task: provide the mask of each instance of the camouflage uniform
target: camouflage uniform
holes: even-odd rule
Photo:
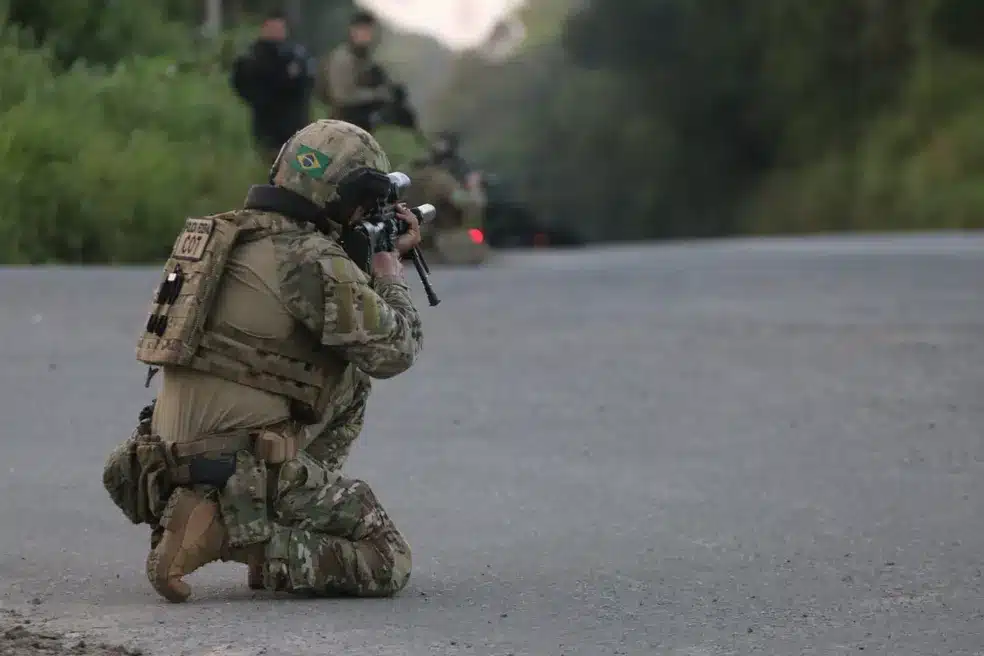
[[[366,410],[371,388],[371,380],[361,370],[354,368],[352,374],[354,379],[346,385],[346,390],[351,392],[351,399],[339,407],[338,412],[326,417],[318,424],[307,427],[307,445],[304,450],[329,470],[334,471],[342,469],[346,463],[352,447],[364,427]]]
[[[170,308],[212,307],[204,334],[193,354],[180,361],[172,336],[187,328],[183,310],[167,311],[172,322],[160,338],[149,328],[137,350],[140,361],[163,367],[163,381],[151,419],[108,460],[103,484],[131,520],[156,527],[146,571],[154,588],[169,601],[184,601],[191,594],[182,577],[207,563],[225,559],[251,565],[251,586],[292,592],[386,596],[400,591],[410,578],[411,550],[367,484],[338,473],[362,427],[371,378],[389,378],[410,368],[423,343],[420,320],[404,277],[368,276],[349,259],[333,233],[327,236],[308,223],[247,199],[246,209],[211,217],[244,229],[232,246],[213,301],[170,300]],[[387,172],[390,162],[370,134],[348,123],[318,120],[295,135],[280,152],[273,179],[274,198],[301,198],[306,208],[324,208],[337,199],[337,181],[361,165]],[[293,411],[300,399],[319,412],[322,426],[310,437]],[[200,294],[194,264],[180,260],[191,274],[181,294]],[[227,467],[219,484],[200,473]],[[183,240],[180,235],[165,271],[171,271]],[[314,364],[291,369],[291,356]],[[270,354],[284,353],[284,360],[268,366]],[[282,377],[294,375],[298,382],[285,386]],[[169,472],[163,479],[150,475],[160,468]],[[160,479],[177,483],[162,492]],[[313,353],[306,357],[298,345],[307,345]],[[296,396],[293,404],[276,389]],[[270,343],[254,344],[262,333]],[[122,499],[128,496],[144,500],[137,504]],[[151,307],[160,308],[160,292]]]
[[[380,66],[374,62],[369,49],[360,49],[347,42],[336,47],[321,62],[316,75],[316,91],[321,101],[332,109],[332,117],[352,123],[368,131],[374,128],[377,113],[395,100],[393,90]]]
[[[413,206],[425,203],[432,203],[438,211],[435,220],[430,226],[435,230],[455,228],[481,228],[486,199],[481,189],[468,189],[457,180],[451,172],[439,164],[429,161],[425,161],[417,164],[409,173],[413,183],[405,195],[407,204]]]

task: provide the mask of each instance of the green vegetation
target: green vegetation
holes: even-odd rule
[[[203,63],[216,53],[197,50],[185,26],[167,22],[151,1],[130,0],[102,13],[89,7],[98,3],[13,2],[0,30],[0,66],[5,71],[0,83],[0,260],[8,263],[67,262],[141,262],[165,256],[176,229],[187,215],[231,208],[242,200],[246,187],[259,178],[263,170],[251,147],[247,114],[229,90],[225,74],[208,66],[188,66],[188,59],[172,55],[198,56]]]
[[[578,224],[590,239],[627,239],[850,230],[984,228],[984,103],[984,48],[975,31],[984,17],[984,4],[974,0],[531,0],[521,14],[531,36],[516,57],[495,65],[469,53],[453,61],[449,53],[426,38],[387,32],[383,55],[409,87],[427,128],[462,130],[467,155],[511,179],[538,211]],[[264,0],[229,1],[233,30],[210,42],[197,37],[203,3],[198,0],[103,2],[0,0],[0,262],[148,262],[164,256],[183,217],[236,207],[250,184],[263,180],[266,168],[253,151],[246,109],[228,87],[227,65],[253,35],[250,13],[264,9]],[[351,0],[305,0],[305,43],[317,53],[341,35]],[[419,154],[421,145],[407,132],[386,129],[378,135],[397,167]],[[435,82],[435,71],[450,78],[442,90]]]
[[[963,229],[984,227],[984,186],[976,179],[984,170],[984,49],[974,30],[984,16],[984,5],[976,0],[699,0],[531,0],[527,13],[535,38],[515,60],[496,66],[471,58],[459,64],[458,74],[439,105],[440,121],[464,131],[472,153],[488,166],[515,177],[538,210],[578,223],[590,237],[618,239],[854,230]],[[571,13],[566,23],[543,19],[565,8]]]
[[[196,16],[183,1],[128,0],[118,4],[65,1],[16,0],[0,4],[0,67],[5,72],[0,80],[0,263],[74,262],[147,262],[165,257],[184,217],[230,209],[240,205],[250,184],[264,181],[266,168],[253,150],[247,110],[229,88],[226,65],[253,34],[247,27],[208,44],[194,38]],[[381,139],[393,150],[414,148],[405,135],[396,134]],[[325,108],[317,107],[314,116],[325,116]]]

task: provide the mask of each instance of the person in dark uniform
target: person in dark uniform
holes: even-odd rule
[[[292,135],[310,122],[310,103],[314,85],[315,63],[303,45],[290,41],[286,17],[283,12],[275,12],[268,15],[262,25],[259,38],[234,62],[231,81],[233,88],[251,109],[253,134],[258,151],[266,164],[272,163],[283,145]]]

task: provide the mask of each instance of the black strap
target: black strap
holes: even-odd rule
[[[249,189],[243,209],[271,212],[276,213],[296,221],[312,223],[321,231],[327,233],[340,231],[341,226],[328,218],[326,210],[300,195],[290,190],[273,185],[254,185]]]

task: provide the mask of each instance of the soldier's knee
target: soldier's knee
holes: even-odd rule
[[[400,551],[394,554],[389,586],[391,595],[395,595],[404,589],[407,585],[411,576],[412,564],[412,557],[410,548],[406,541],[402,540],[403,547]]]
[[[373,568],[373,584],[361,591],[360,596],[387,597],[395,595],[406,587],[410,578],[412,566],[412,557],[409,545],[403,537],[393,528],[382,536],[373,541],[377,558]]]

